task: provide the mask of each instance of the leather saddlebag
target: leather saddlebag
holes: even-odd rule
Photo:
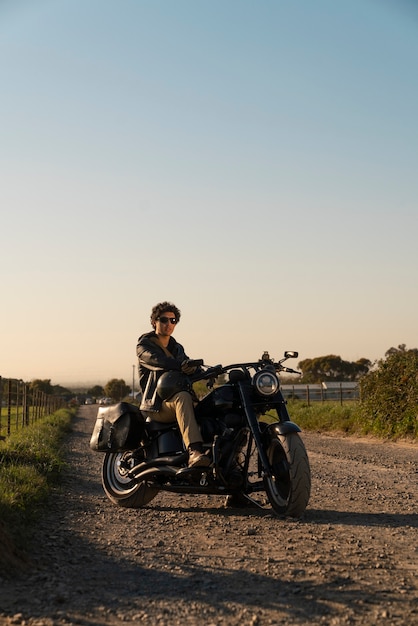
[[[133,450],[139,447],[145,436],[145,420],[137,406],[124,402],[107,407],[99,407],[95,425],[90,442],[90,448],[95,451],[104,452],[118,452],[126,450]]]

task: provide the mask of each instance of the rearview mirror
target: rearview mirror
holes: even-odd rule
[[[286,358],[297,358],[298,356],[298,352],[296,351],[285,351],[284,356]]]

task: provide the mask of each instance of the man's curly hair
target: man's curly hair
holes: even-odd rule
[[[167,301],[156,304],[154,307],[153,306],[150,318],[151,324],[155,329],[157,319],[163,314],[167,312],[173,312],[178,322],[180,320],[181,312],[174,304]]]

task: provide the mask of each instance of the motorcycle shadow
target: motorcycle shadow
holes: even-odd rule
[[[206,513],[212,515],[217,515],[223,517],[235,517],[239,516],[252,518],[257,517],[261,518],[266,517],[272,517],[278,519],[285,519],[285,516],[279,516],[274,513],[268,503],[264,508],[253,504],[238,506],[225,504],[226,497],[219,497],[219,503],[211,505],[204,505],[198,504],[194,505],[188,504],[187,505],[177,504],[170,505],[166,504],[150,504],[147,508],[163,513],[177,511],[181,513]]]
[[[156,504],[148,506],[153,510],[163,513],[177,511],[187,513],[205,513],[222,517],[234,517],[257,518],[269,517],[280,520],[292,519],[296,521],[320,525],[324,524],[355,526],[399,528],[405,527],[418,528],[418,514],[360,513],[349,511],[341,511],[329,509],[312,509],[308,507],[300,518],[289,518],[284,515],[276,515],[268,505],[264,508],[249,506],[225,506],[224,502],[220,500],[219,505],[207,506],[189,504],[185,506]]]
[[[409,514],[397,513],[364,513],[352,511],[347,511],[312,509],[308,508],[305,513],[306,521],[319,524],[344,524],[352,526],[383,527],[396,528],[409,527],[418,528],[418,514],[413,513]]]

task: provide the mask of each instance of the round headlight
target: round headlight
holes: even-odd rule
[[[267,396],[271,396],[277,393],[279,386],[279,381],[275,373],[269,371],[263,370],[256,373],[253,379],[253,383],[257,391],[260,395]]]

